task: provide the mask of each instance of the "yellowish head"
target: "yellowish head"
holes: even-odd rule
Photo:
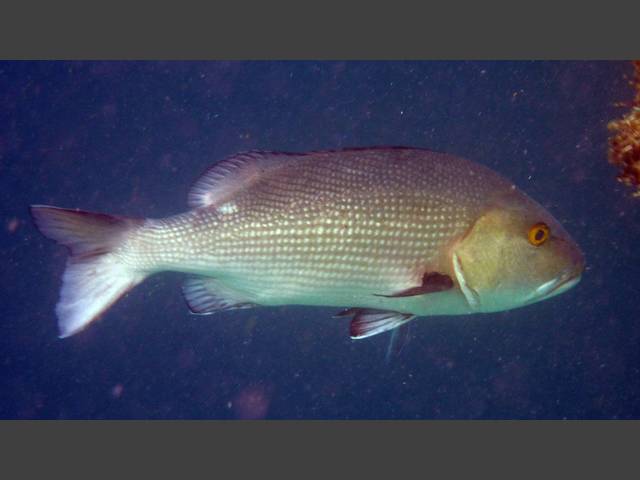
[[[511,309],[549,298],[565,291],[577,284],[584,269],[585,261],[581,250],[559,223],[545,209],[518,190],[513,189],[492,200],[466,234],[457,243],[452,252],[453,269],[459,285],[471,307],[474,311],[489,312]]]

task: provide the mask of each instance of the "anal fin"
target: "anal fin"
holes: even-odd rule
[[[240,293],[229,287],[222,285],[220,281],[214,278],[202,276],[193,276],[186,279],[182,288],[184,297],[191,312],[195,314],[205,315],[227,310],[251,308],[259,306],[246,298]]]
[[[369,337],[398,327],[412,320],[416,315],[399,312],[361,308],[351,308],[339,312],[336,317],[352,316],[350,327],[350,337],[353,339],[360,339]]]
[[[387,348],[385,356],[385,362],[388,366],[394,358],[398,357],[409,342],[410,338],[410,323],[404,323],[392,331]]]

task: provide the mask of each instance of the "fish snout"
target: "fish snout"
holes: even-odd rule
[[[565,267],[551,279],[538,286],[530,298],[530,301],[536,301],[554,296],[567,291],[580,282],[583,271],[584,272],[586,264],[585,256],[579,247],[573,241],[563,241],[563,249],[562,256],[564,261]]]
[[[566,269],[569,279],[580,278],[585,269],[586,265],[586,260],[584,254],[578,245],[573,242],[569,242],[569,250],[568,254],[570,259],[570,266]]]

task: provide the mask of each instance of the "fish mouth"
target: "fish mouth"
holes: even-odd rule
[[[544,283],[535,289],[529,300],[527,303],[549,298],[553,297],[570,289],[578,283],[581,279],[582,274],[581,270],[570,269],[564,271],[555,278]]]

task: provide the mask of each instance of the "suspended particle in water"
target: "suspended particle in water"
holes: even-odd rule
[[[114,385],[111,390],[111,394],[113,398],[120,398],[124,390],[124,386],[122,384],[118,383],[119,384]]]
[[[242,419],[261,419],[266,417],[269,408],[270,400],[269,390],[259,385],[255,385],[244,388],[235,398],[232,402],[232,407],[237,418]]]

